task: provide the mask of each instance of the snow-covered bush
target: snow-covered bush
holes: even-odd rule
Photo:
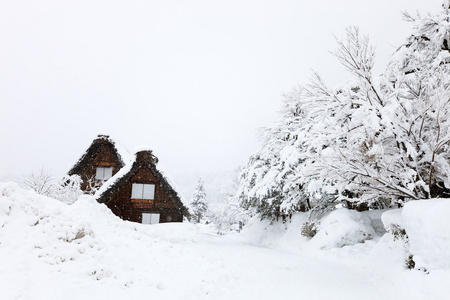
[[[41,195],[50,196],[55,192],[56,186],[53,176],[45,168],[41,168],[41,169],[37,171],[33,171],[29,174],[23,177],[22,182],[21,182],[24,187],[33,190],[37,193]]]
[[[395,240],[402,240],[407,242],[408,238],[406,232],[404,228],[404,224],[402,214],[402,209],[394,209],[383,213],[381,219],[385,228],[386,232],[387,232],[393,236]]]
[[[248,221],[251,215],[230,198],[228,202],[224,203],[218,203],[210,205],[207,214],[207,218],[209,222],[213,223],[217,230],[220,234],[224,234],[232,232],[239,232],[242,228]]]
[[[314,249],[328,249],[340,247],[347,245],[353,245],[371,239],[376,235],[371,225],[369,218],[359,212],[345,209],[337,209],[322,219],[318,231],[311,240],[309,245]]]
[[[55,192],[51,196],[58,200],[67,204],[72,204],[84,193],[81,189],[82,180],[79,175],[65,175],[60,180],[56,187]]]
[[[298,212],[293,214],[289,221],[285,222],[281,220],[270,220],[266,218],[261,220],[258,216],[254,216],[248,220],[240,234],[240,237],[246,241],[251,243],[268,247],[278,247],[291,249],[295,251],[302,249],[307,245],[308,239],[300,234],[303,224],[308,221],[308,213]]]
[[[61,179],[57,180],[46,170],[43,168],[38,171],[33,171],[28,175],[23,178],[22,183],[23,186],[34,191],[38,194],[54,198],[63,202],[67,204],[72,204],[84,193],[81,189],[81,185],[82,181],[79,175],[64,175]]]
[[[402,214],[403,209],[397,209],[389,211],[382,214],[382,221],[385,228],[387,232],[384,238],[386,240],[392,239],[391,243],[398,244],[402,245],[395,247],[403,253],[404,266],[409,269],[413,269],[415,267],[415,263],[409,249],[410,249],[409,238],[407,233],[404,227],[404,223],[403,219]]]
[[[303,236],[312,238],[313,237],[317,234],[318,230],[319,230],[320,222],[316,220],[311,221],[305,222],[301,229],[301,233]]]

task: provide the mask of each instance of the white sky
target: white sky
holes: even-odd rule
[[[9,180],[43,167],[60,176],[69,170],[98,133],[108,134],[131,150],[141,145],[149,145],[175,179],[185,186],[195,184],[198,177],[232,170],[243,164],[258,147],[257,128],[269,125],[275,120],[282,98],[295,85],[305,83],[312,69],[318,70],[331,85],[346,82],[349,77],[329,52],[335,49],[334,35],[342,37],[347,26],[358,25],[363,33],[367,33],[377,48],[376,70],[381,73],[390,55],[410,34],[410,25],[401,20],[401,10],[438,11],[443,0],[351,0],[343,1],[321,0],[272,0],[205,0],[61,1],[21,1],[5,0],[0,2],[0,180]]]

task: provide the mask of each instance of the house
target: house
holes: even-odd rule
[[[183,204],[175,191],[169,183],[167,179],[156,167],[158,160],[153,154],[151,150],[146,149],[136,152],[134,161],[123,168],[114,176],[105,183],[99,191],[95,195],[98,202],[106,204],[112,211],[116,215],[125,220],[147,224],[171,222],[182,222],[184,215],[188,216],[188,211]]]
[[[125,164],[116,147],[115,142],[106,135],[98,135],[98,136],[89,147],[78,161],[68,173],[68,175],[78,175],[81,177],[82,181],[81,189],[86,193],[93,193],[105,182],[118,172]]]

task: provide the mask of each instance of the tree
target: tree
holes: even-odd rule
[[[412,173],[406,164],[404,150],[399,142],[398,127],[398,119],[390,113],[397,104],[397,100],[391,94],[379,89],[374,83],[372,72],[374,53],[367,37],[361,36],[357,28],[348,28],[346,39],[338,41],[338,48],[335,54],[343,66],[355,76],[351,83],[334,90],[327,87],[318,76],[306,87],[303,99],[305,106],[311,107],[308,117],[311,124],[311,135],[306,142],[310,157],[300,175],[304,184],[309,184],[312,177],[319,181],[322,191],[335,195],[337,200],[344,200],[371,203],[383,200],[392,200],[402,197],[416,197],[410,188],[412,181],[408,174]]]
[[[262,146],[258,152],[251,156],[247,164],[241,171],[237,197],[244,208],[265,217],[284,219],[296,211],[309,209],[309,198],[302,190],[301,185],[296,177],[296,170],[304,161],[303,152],[299,150],[302,148],[302,133],[296,130],[302,126],[305,115],[304,111],[297,100],[300,90],[296,89],[291,93],[286,95],[283,107],[281,111],[282,115],[273,126],[262,131],[261,137]]]
[[[79,175],[65,175],[60,179],[53,197],[67,204],[72,204],[84,193],[81,189],[82,180]]]
[[[248,220],[250,216],[247,211],[242,208],[237,201],[235,201],[234,197],[230,197],[227,202],[220,203],[216,203],[208,207],[207,218],[213,223],[220,234],[224,234],[228,233],[232,231],[240,231],[242,227]]]
[[[24,177],[22,182],[24,186],[35,191],[36,193],[57,199],[58,200],[67,204],[73,204],[77,200],[79,196],[83,194],[81,187],[82,179],[77,175],[64,175],[60,180],[55,180],[45,168],[42,168],[38,171],[33,171],[28,175]]]
[[[279,121],[263,132],[263,145],[243,169],[238,194],[243,207],[270,218],[285,217],[295,211],[317,207],[327,209],[337,201],[348,201],[380,206],[406,200],[450,195],[450,117],[449,45],[450,41],[448,3],[441,13],[435,16],[417,17],[405,16],[415,24],[413,36],[394,55],[384,75],[374,78],[372,71],[375,53],[367,37],[361,35],[356,27],[347,28],[346,39],[336,41],[338,45],[335,55],[341,63],[353,76],[353,81],[334,89],[328,87],[318,75],[314,74],[309,84],[297,88],[287,95]]]
[[[418,198],[446,197],[450,195],[450,183],[449,148],[450,134],[449,130],[450,96],[450,53],[449,4],[446,0],[442,10],[439,14],[413,17],[409,13],[404,13],[405,20],[413,23],[414,31],[408,41],[396,51],[386,73],[385,80],[386,91],[397,94],[398,102],[395,113],[402,121],[402,144],[408,151],[408,158],[411,169],[415,171],[415,180],[418,184],[415,193]]]
[[[208,203],[206,193],[204,187],[204,183],[200,178],[198,181],[197,187],[194,193],[190,204],[192,209],[195,222],[199,223],[204,216],[208,209]]]
[[[53,195],[56,187],[54,180],[51,174],[46,169],[42,167],[39,171],[33,171],[29,174],[23,177],[22,184],[27,188],[33,190],[37,193],[42,195],[49,196]]]
[[[319,174],[323,187],[336,188],[337,199],[369,203],[427,198],[448,194],[450,185],[449,150],[450,133],[448,117],[450,113],[449,98],[449,81],[447,60],[441,58],[450,56],[446,41],[449,35],[447,27],[438,22],[448,22],[448,9],[444,9],[444,13],[439,16],[415,19],[416,29],[411,42],[401,47],[394,56],[384,76],[379,79],[381,84],[375,86],[371,73],[374,54],[366,38],[360,36],[356,28],[347,29],[347,40],[339,41],[336,55],[340,61],[355,77],[355,81],[345,90],[330,94],[326,102],[331,109],[321,109],[323,116],[330,119],[329,129],[325,130],[316,122],[315,129],[316,139],[330,141],[329,145],[318,152],[314,140],[309,147],[310,151],[315,149],[317,154],[308,164],[310,173]],[[327,88],[321,86],[309,93],[315,105],[318,99],[327,98],[322,91]],[[307,178],[308,173],[304,171],[302,178]],[[425,42],[417,43],[417,36]]]

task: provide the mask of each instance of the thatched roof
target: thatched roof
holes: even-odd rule
[[[169,183],[166,178],[156,167],[158,160],[156,156],[154,156],[151,150],[142,150],[136,153],[134,162],[127,165],[111,178],[99,189],[95,195],[98,202],[107,204],[122,187],[129,182],[132,177],[142,168],[146,168],[150,169],[157,179],[160,185],[168,195],[171,200],[183,211],[183,216],[184,214],[187,218],[189,215],[188,209],[184,205],[176,192]]]
[[[115,157],[116,156],[118,164],[117,168],[122,168],[125,164],[120,153],[118,151],[116,147],[116,143],[107,135],[98,135],[98,136],[68,173],[70,175],[83,173],[85,166],[89,166],[93,165],[95,158],[99,153],[105,145]]]

